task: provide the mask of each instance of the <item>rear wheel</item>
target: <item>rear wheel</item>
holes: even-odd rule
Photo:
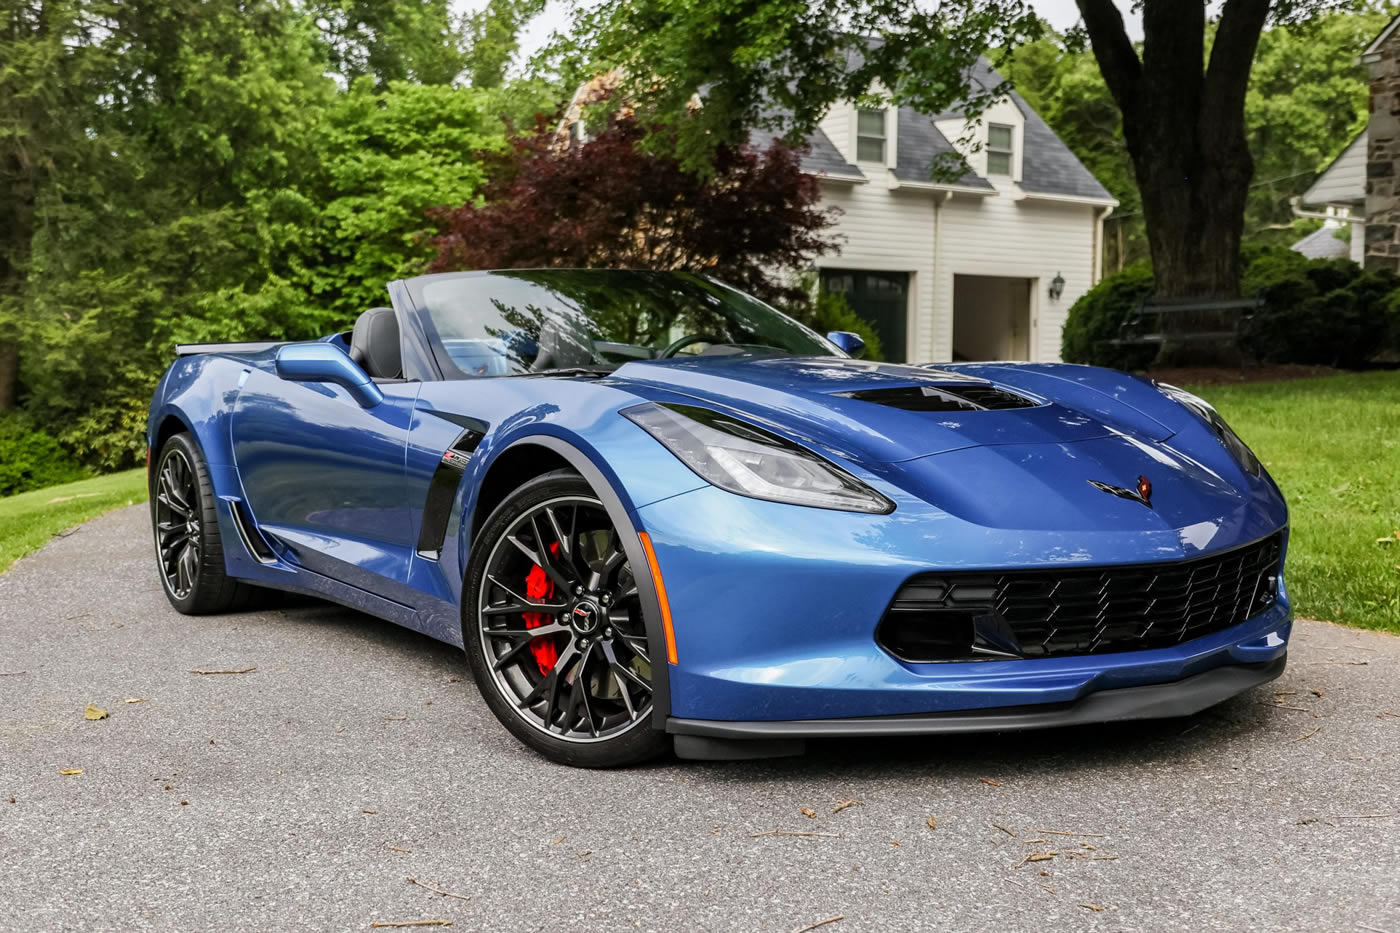
[[[174,608],[184,614],[208,614],[240,608],[247,604],[256,588],[226,576],[213,488],[203,457],[188,433],[180,433],[168,438],[156,457],[151,487],[151,509],[158,567],[165,593]]]
[[[608,767],[636,763],[661,753],[667,746],[667,737],[652,726],[652,663],[638,588],[621,540],[600,499],[583,478],[561,470],[538,478],[515,490],[487,520],[474,548],[464,592],[464,642],[476,684],[495,715],[520,740],[555,761],[583,767]]]

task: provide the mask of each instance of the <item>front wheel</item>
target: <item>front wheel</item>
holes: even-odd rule
[[[652,661],[637,584],[618,533],[595,491],[578,475],[560,470],[535,479],[513,492],[488,519],[473,549],[463,599],[464,643],[475,681],[492,712],[520,740],[556,762],[585,767],[610,767],[638,763],[664,751],[668,738],[652,726]]]

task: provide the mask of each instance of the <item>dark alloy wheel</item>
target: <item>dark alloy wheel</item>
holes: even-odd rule
[[[464,637],[477,684],[495,714],[518,737],[545,755],[568,764],[602,767],[632,763],[653,756],[665,748],[666,738],[652,727],[652,660],[637,583],[621,540],[601,501],[581,477],[560,471],[535,480],[513,493],[488,520],[474,550],[468,581]]]
[[[202,455],[190,436],[182,433],[168,438],[155,459],[151,479],[151,510],[158,565],[166,595],[174,608],[185,614],[201,614],[225,611],[246,605],[255,591],[254,587],[226,576],[213,489]]]

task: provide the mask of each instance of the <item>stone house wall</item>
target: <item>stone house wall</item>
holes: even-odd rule
[[[1363,58],[1369,69],[1370,109],[1367,133],[1366,214],[1364,267],[1368,269],[1387,269],[1400,272],[1400,200],[1397,179],[1400,174],[1400,29],[1390,31],[1378,47]]]

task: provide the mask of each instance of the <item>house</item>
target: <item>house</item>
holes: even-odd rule
[[[1328,165],[1300,198],[1302,209],[1296,206],[1293,212],[1299,216],[1324,219],[1323,227],[1294,244],[1292,248],[1311,258],[1329,259],[1348,258],[1358,263],[1364,260],[1364,226],[1366,215],[1366,192],[1367,132],[1363,129],[1332,163]]]
[[[877,328],[888,360],[916,362],[950,360],[1059,360],[1062,331],[1069,307],[1100,279],[1104,220],[1118,203],[1020,96],[1014,92],[987,109],[971,127],[960,111],[929,115],[902,106],[873,110],[838,102],[820,123],[802,166],[821,180],[823,204],[842,210],[836,230],[842,250],[816,260],[823,288],[844,293],[855,310]],[[934,169],[951,154],[962,155],[968,171],[955,180],[934,180]],[[971,77],[984,87],[995,88],[1002,79],[983,61]]]
[[[856,312],[874,325],[888,361],[1005,360],[1059,360],[1062,329],[1070,306],[1100,279],[1104,220],[1118,203],[1024,100],[1014,92],[989,107],[974,124],[956,110],[928,116],[905,106],[866,110],[849,101],[833,105],[811,137],[801,167],[821,180],[822,205],[842,211],[834,231],[841,250],[816,260],[821,287],[844,294]],[[586,100],[616,83],[604,75],[579,89],[560,124],[560,137],[584,138],[579,116]],[[970,77],[984,88],[996,88],[1003,80],[981,60]],[[954,181],[935,177],[934,171],[961,155],[966,171]],[[763,147],[773,137],[755,132],[752,142]]]
[[[1321,174],[1300,200],[1302,207],[1294,211],[1303,216],[1323,216],[1332,225],[1293,246],[1297,250],[1312,240],[1314,247],[1323,241],[1318,235],[1326,231],[1334,237],[1341,223],[1350,224],[1352,233],[1346,255],[1370,269],[1400,270],[1400,134],[1400,16],[1396,16],[1386,26],[1360,55],[1360,63],[1367,67],[1370,96],[1368,124]]]

